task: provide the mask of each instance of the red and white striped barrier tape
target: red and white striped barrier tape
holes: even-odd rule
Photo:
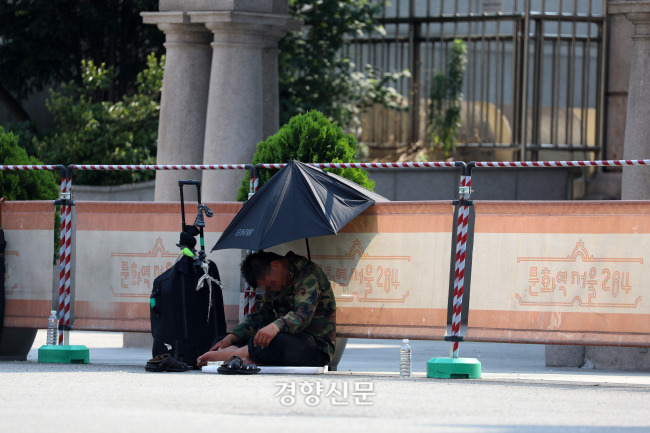
[[[44,170],[48,171],[56,170],[60,168],[60,166],[54,165],[1,165],[0,170],[12,171],[33,170]]]
[[[217,164],[213,165],[74,165],[71,167],[75,170],[98,171],[144,170],[224,170],[247,169],[251,166],[247,164]]]
[[[418,168],[445,167],[452,168],[456,166],[456,162],[387,162],[385,163],[308,163],[307,165],[323,168]],[[286,163],[264,163],[259,165],[260,168],[269,169],[280,169],[287,165]]]
[[[636,159],[634,160],[608,160],[586,161],[483,161],[471,163],[476,167],[577,167],[650,165],[650,159]],[[95,165],[81,164],[71,166],[76,170],[174,170],[214,170],[247,169],[251,166],[247,164],[183,165]],[[454,167],[456,162],[385,162],[383,163],[311,163],[307,164],[321,168],[411,168]],[[59,165],[0,165],[0,170],[10,170],[14,171],[25,170],[47,170],[51,171],[59,169]],[[267,163],[259,165],[262,169],[279,169],[284,167],[287,163]]]
[[[475,162],[471,164],[477,167],[590,167],[623,166],[650,165],[650,159],[643,159],[641,160],[608,160],[586,161],[513,161]]]
[[[452,335],[457,337],[460,333],[460,328],[462,312],[462,301],[464,285],[466,250],[469,215],[469,206],[460,204],[458,212],[457,235],[454,285],[452,323]],[[471,176],[461,175],[461,188],[465,188],[466,193],[461,194],[461,199],[465,200],[469,200],[471,188]],[[458,358],[459,350],[459,341],[454,341],[452,347],[452,358]]]

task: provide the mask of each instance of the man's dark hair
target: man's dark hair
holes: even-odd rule
[[[257,288],[258,284],[258,277],[262,276],[270,270],[271,262],[275,260],[281,260],[284,256],[271,252],[259,252],[248,255],[241,264],[241,275],[252,288]]]

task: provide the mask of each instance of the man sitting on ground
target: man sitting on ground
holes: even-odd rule
[[[213,346],[211,350],[200,356],[197,361],[198,367],[206,365],[208,361],[223,361],[233,356],[237,356],[246,362],[262,365],[303,366],[325,366],[331,361],[335,348],[335,325],[336,307],[334,295],[330,283],[323,271],[314,263],[303,257],[290,252],[283,256],[270,252],[260,252],[248,255],[241,265],[241,274],[252,288],[265,288],[266,292],[263,298],[261,308],[247,317],[224,338]]]

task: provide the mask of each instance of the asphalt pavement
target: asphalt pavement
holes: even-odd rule
[[[70,344],[85,344],[90,350],[90,364],[38,364],[36,349],[45,342],[45,333],[40,331],[26,362],[0,362],[0,432],[169,432],[254,430],[268,432],[288,432],[302,430],[310,432],[503,432],[650,432],[650,375],[646,373],[618,372],[572,368],[549,368],[544,366],[544,345],[461,343],[461,357],[477,358],[482,364],[482,379],[426,379],[426,361],[433,357],[449,357],[449,344],[444,342],[412,341],[414,378],[401,380],[398,374],[400,341],[350,339],[337,372],[328,372],[322,375],[267,375],[231,376],[193,371],[181,373],[146,373],[143,368],[150,355],[149,349],[123,348],[121,333],[71,332]]]

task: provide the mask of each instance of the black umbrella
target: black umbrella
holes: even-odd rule
[[[388,201],[385,198],[341,177],[293,160],[277,173],[256,193],[244,205],[226,229],[212,250],[232,248],[238,248],[258,251],[276,245],[298,239],[333,234],[337,232],[376,201]]]

